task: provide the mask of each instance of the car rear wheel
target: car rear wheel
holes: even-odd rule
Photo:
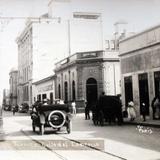
[[[48,121],[50,125],[50,126],[56,129],[60,128],[65,124],[66,118],[65,120],[65,115],[62,111],[56,110],[55,110],[51,112],[48,117]]]

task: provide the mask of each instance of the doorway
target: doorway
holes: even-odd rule
[[[128,76],[130,77],[125,77],[124,80],[125,94],[125,100],[126,108],[128,106],[128,102],[133,101],[133,94],[132,81],[132,76]]]
[[[142,103],[145,103],[146,107],[146,115],[149,115],[149,99],[148,84],[148,77],[147,73],[142,74],[138,75],[139,83],[139,88],[140,102],[140,114],[142,114]]]
[[[154,77],[155,91],[155,96],[160,96],[160,71],[158,71],[154,73]]]
[[[86,83],[86,90],[87,100],[88,104],[90,104],[91,105],[96,103],[97,99],[97,81],[93,78],[89,78]]]

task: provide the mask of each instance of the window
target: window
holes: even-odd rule
[[[64,86],[65,98],[66,103],[68,100],[68,83],[66,82],[65,81]]]
[[[109,40],[105,40],[105,49],[108,50],[110,49],[110,44]]]
[[[37,100],[40,101],[41,101],[41,94],[37,95]]]
[[[115,50],[115,40],[111,40],[110,45],[111,50]]]
[[[73,79],[72,84],[72,100],[75,100],[75,81]]]
[[[59,83],[58,90],[58,96],[59,94],[58,98],[61,99],[61,87]]]
[[[51,92],[50,95],[50,102],[52,105],[53,101],[53,92]]]
[[[47,98],[46,94],[42,94],[42,100],[43,100]]]

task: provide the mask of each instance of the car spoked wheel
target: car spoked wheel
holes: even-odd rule
[[[59,128],[63,126],[65,122],[65,115],[62,111],[56,110],[54,111],[53,111],[49,114],[48,119],[48,121],[51,127],[56,128],[56,129]]]

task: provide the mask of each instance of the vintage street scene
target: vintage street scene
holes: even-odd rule
[[[160,160],[160,0],[154,0],[57,0],[0,0],[0,72],[1,76],[0,81],[0,159],[5,160],[44,160],[149,160]]]

